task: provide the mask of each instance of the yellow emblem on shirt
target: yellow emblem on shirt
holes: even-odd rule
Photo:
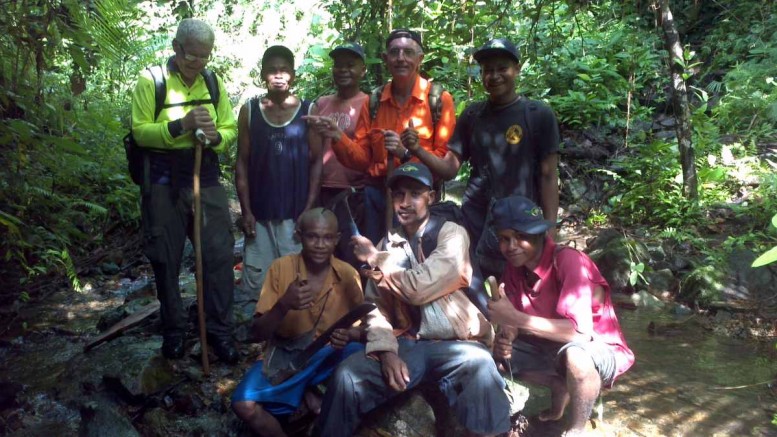
[[[522,129],[520,125],[516,124],[509,127],[505,134],[505,138],[508,143],[512,145],[516,145],[521,141],[523,133]]]

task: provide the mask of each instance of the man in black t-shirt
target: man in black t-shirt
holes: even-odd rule
[[[469,161],[472,167],[471,176],[462,201],[462,210],[473,244],[477,247],[474,257],[483,269],[483,275],[501,273],[503,262],[500,258],[496,236],[489,228],[487,218],[490,202],[494,199],[515,195],[528,197],[541,207],[545,219],[556,223],[558,207],[558,179],[557,174],[559,135],[557,119],[551,108],[542,102],[530,100],[517,93],[515,83],[520,71],[519,55],[515,46],[507,39],[494,39],[487,42],[474,53],[474,57],[480,65],[482,82],[489,97],[487,101],[475,103],[466,108],[459,118],[446,156],[441,159],[423,161],[436,173],[452,179],[463,162]]]

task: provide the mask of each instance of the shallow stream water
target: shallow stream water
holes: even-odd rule
[[[698,322],[702,316],[686,316],[679,319],[664,312],[618,309],[618,315],[629,345],[636,354],[636,364],[603,397],[604,421],[595,421],[594,435],[649,436],[777,436],[777,426],[771,423],[777,412],[777,387],[772,385],[777,375],[777,351],[775,341],[759,342],[732,338],[711,332]],[[108,283],[82,294],[60,293],[24,313],[25,328],[0,341],[0,383],[19,383],[24,387],[17,395],[18,405],[2,411],[0,434],[16,436],[77,435],[80,421],[79,408],[99,391],[100,378],[105,370],[105,361],[83,353],[83,346],[97,334],[96,325],[101,314],[122,304],[127,294],[143,287],[142,279],[135,283],[125,282]],[[146,333],[133,337],[114,340],[115,344],[99,346],[110,350],[109,354],[134,353],[132,343],[141,342],[155,354],[159,346],[158,335]],[[532,396],[526,415],[546,407],[547,397]],[[534,435],[554,435],[551,427],[546,430],[538,429]],[[648,326],[652,321],[656,327],[655,334],[648,333]]]

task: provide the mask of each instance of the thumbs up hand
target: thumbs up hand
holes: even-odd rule
[[[415,153],[420,147],[419,139],[418,135],[418,131],[415,129],[412,117],[408,122],[408,126],[401,134],[401,138],[403,146],[415,154]]]
[[[496,289],[496,294],[492,288],[492,297],[488,304],[489,313],[491,322],[501,325],[519,326],[521,318],[523,314],[516,309],[510,299],[506,299],[505,284],[501,283]],[[486,282],[495,284],[496,280],[491,277]]]

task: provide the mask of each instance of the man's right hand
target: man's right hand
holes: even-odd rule
[[[384,144],[386,151],[390,153],[399,158],[402,158],[406,150],[402,143],[402,141],[399,134],[391,130],[383,130]]]
[[[354,256],[360,261],[366,263],[378,251],[373,244],[369,239],[361,235],[355,235],[351,237],[351,243],[354,248]]]
[[[510,360],[512,352],[512,344],[517,336],[517,329],[509,326],[502,326],[495,339],[493,353],[494,357],[497,361],[502,360]]]
[[[202,106],[197,106],[187,113],[182,120],[182,126],[185,131],[193,132],[201,128],[209,142],[215,143],[218,139],[218,135],[216,126],[207,109]]]
[[[408,127],[404,130],[400,136],[402,145],[413,153],[417,152],[420,147],[418,132],[415,128],[413,124],[413,120],[411,118],[408,123]]]
[[[252,213],[248,212],[248,213],[243,214],[242,223],[243,231],[246,238],[254,238],[256,235],[256,220]]]
[[[385,383],[393,390],[397,392],[405,391],[410,380],[409,371],[405,362],[394,352],[382,352],[379,357],[381,365],[381,369]]]
[[[296,310],[306,309],[311,307],[316,294],[307,280],[300,279],[299,272],[294,281],[288,286],[286,291],[280,300],[281,304],[286,308]]]
[[[343,132],[332,118],[327,116],[311,115],[306,115],[301,118],[306,120],[309,127],[315,131],[319,135],[324,138],[329,138],[336,142],[339,141],[343,134]]]

